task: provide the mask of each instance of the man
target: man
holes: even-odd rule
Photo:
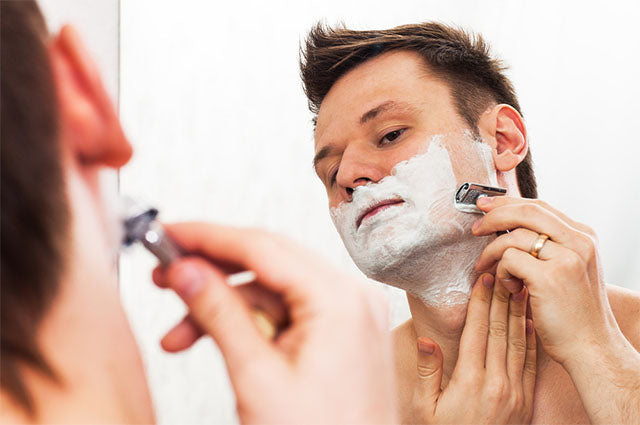
[[[73,28],[65,27],[57,35],[48,36],[43,18],[34,1],[0,1],[1,34],[2,188],[2,299],[0,421],[16,423],[152,423],[154,416],[140,356],[119,300],[115,264],[120,243],[117,218],[108,214],[99,182],[102,171],[125,166],[132,152],[96,69]],[[193,223],[168,227],[185,249],[228,265],[254,270],[258,283],[241,291],[230,288],[221,269],[197,257],[174,263],[162,280],[179,294],[190,308],[191,319],[218,342],[227,362],[230,377],[236,392],[240,421],[258,423],[335,423],[394,423],[395,415],[391,346],[382,299],[287,240],[262,232]],[[248,303],[265,304],[277,302],[271,313],[290,322],[276,342],[264,340],[251,319]],[[363,353],[374,340],[376,349]]]
[[[469,397],[460,400],[460,410],[472,410],[481,405],[473,401],[484,396],[518,406],[526,399],[526,379],[521,378],[531,367],[510,374],[511,358],[526,349],[522,343],[512,344],[511,334],[522,327],[522,321],[512,321],[513,302],[528,297],[536,333],[539,337],[533,423],[637,423],[640,410],[640,343],[640,295],[603,283],[592,231],[536,199],[537,193],[525,126],[514,90],[498,61],[490,57],[483,39],[434,22],[376,31],[357,31],[320,25],[311,30],[302,53],[301,74],[311,111],[315,113],[315,169],[327,192],[332,217],[350,255],[367,276],[406,290],[412,318],[394,331],[400,414],[404,422],[430,422],[439,405],[429,398],[439,397],[441,383],[444,391],[465,381]],[[462,364],[465,322],[476,320],[466,305],[477,272],[485,270],[496,272],[496,288],[491,302],[486,351],[475,368]],[[477,203],[487,215],[481,220],[454,210],[453,197],[457,186],[466,181],[503,186],[508,196]],[[496,238],[495,233],[511,231]],[[611,406],[602,400],[615,400]]]

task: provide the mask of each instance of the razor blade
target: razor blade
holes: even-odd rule
[[[466,182],[460,186],[455,195],[454,204],[455,208],[460,212],[478,214],[484,214],[476,205],[478,199],[482,197],[493,196],[502,196],[506,194],[507,190],[503,188],[487,186],[475,183]]]

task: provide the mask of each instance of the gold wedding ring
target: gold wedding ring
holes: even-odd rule
[[[265,312],[258,309],[252,311],[253,320],[258,329],[262,335],[266,338],[270,340],[274,339],[277,333],[277,327],[274,320]]]
[[[546,242],[549,238],[549,236],[545,234],[539,234],[537,238],[534,243],[533,243],[529,252],[534,258],[538,258],[539,254],[540,251]]]

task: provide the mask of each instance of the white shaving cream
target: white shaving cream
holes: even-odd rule
[[[458,186],[448,152],[443,145],[444,136],[438,135],[432,138],[426,151],[408,160],[397,163],[389,175],[378,182],[357,187],[354,191],[350,202],[344,202],[331,209],[332,219],[351,257],[363,273],[372,279],[398,287],[419,298],[429,305],[453,305],[467,302],[476,276],[473,266],[481,252],[493,237],[474,237],[471,232],[472,223],[480,216],[458,212],[454,207],[454,194]],[[468,134],[463,137],[472,145],[465,145],[470,150],[462,162],[468,162],[480,170],[477,183],[495,184],[496,174],[491,155],[491,148],[483,142],[474,140]],[[357,226],[358,220],[364,212],[381,202],[394,199],[404,201],[388,207],[365,219]]]

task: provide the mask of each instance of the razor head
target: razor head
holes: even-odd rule
[[[466,182],[461,185],[455,194],[454,205],[458,211],[466,213],[483,214],[483,212],[476,205],[478,199],[487,196],[502,196],[506,194],[507,190],[503,188],[487,186],[475,183]]]
[[[142,240],[149,229],[152,222],[154,221],[158,214],[158,210],[155,208],[143,205],[136,202],[129,198],[124,198],[123,200],[122,221],[124,229],[124,234],[122,242],[124,246],[129,246],[138,241]]]

